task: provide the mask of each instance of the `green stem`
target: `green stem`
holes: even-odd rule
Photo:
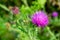
[[[30,32],[28,33],[30,40],[33,40],[31,35]]]
[[[53,39],[56,39],[55,35],[52,33],[49,27],[46,27],[47,30],[50,34]]]
[[[10,19],[12,22],[13,18],[13,14],[10,10]]]
[[[58,17],[56,17],[54,18],[55,22],[58,22]]]

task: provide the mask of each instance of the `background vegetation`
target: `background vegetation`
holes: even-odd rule
[[[60,0],[0,0],[0,40],[60,40]],[[40,11],[38,10],[43,10],[48,14],[49,18],[50,21],[48,26],[50,31],[52,31],[52,32],[54,35],[54,37],[50,35],[47,29],[45,28],[42,29],[40,26],[40,28],[35,25],[31,22],[31,15],[35,13],[36,11]],[[13,13],[11,9],[14,7],[16,7],[14,6],[18,7],[19,11],[18,9],[19,13],[15,14]],[[52,17],[52,15],[51,15],[53,11],[59,12],[57,13],[59,14],[57,18]],[[56,37],[56,39],[53,38]]]

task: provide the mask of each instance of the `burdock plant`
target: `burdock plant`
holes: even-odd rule
[[[15,7],[12,8],[13,15],[14,14],[18,14],[19,12],[19,8],[15,6]]]
[[[54,11],[53,10],[52,14],[54,21],[53,22],[55,26],[57,22],[58,25],[59,24],[58,17],[58,12]]]
[[[53,17],[58,17],[58,12],[54,11],[52,14]]]
[[[32,18],[32,23],[38,26],[38,27],[42,27],[42,28],[46,27],[46,29],[53,39],[51,40],[56,39],[55,35],[52,33],[50,29],[47,25],[49,24],[49,20],[47,14],[43,11],[37,11],[37,12],[33,14],[31,20]]]
[[[47,26],[49,22],[48,17],[45,12],[44,14],[44,12],[45,11],[40,11],[36,12],[34,15],[33,13],[32,19],[32,23],[36,24],[37,26],[42,27]]]

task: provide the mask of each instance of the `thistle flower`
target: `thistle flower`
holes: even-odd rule
[[[58,12],[54,11],[52,14],[53,17],[57,17],[58,16]]]
[[[39,11],[35,13],[32,15],[32,23],[35,24],[40,27],[40,26],[43,27],[47,25],[48,25],[49,22],[48,17],[46,13],[42,11]]]
[[[18,14],[19,12],[19,8],[15,6],[15,7],[12,8],[12,12],[15,14]]]

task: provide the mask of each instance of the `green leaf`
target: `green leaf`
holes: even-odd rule
[[[44,5],[46,1],[47,0],[38,0],[38,2],[39,4]]]
[[[7,11],[9,11],[9,9],[4,5],[0,4],[0,7]]]
[[[40,4],[40,5],[43,9],[46,2],[46,0],[37,0],[38,4]]]

